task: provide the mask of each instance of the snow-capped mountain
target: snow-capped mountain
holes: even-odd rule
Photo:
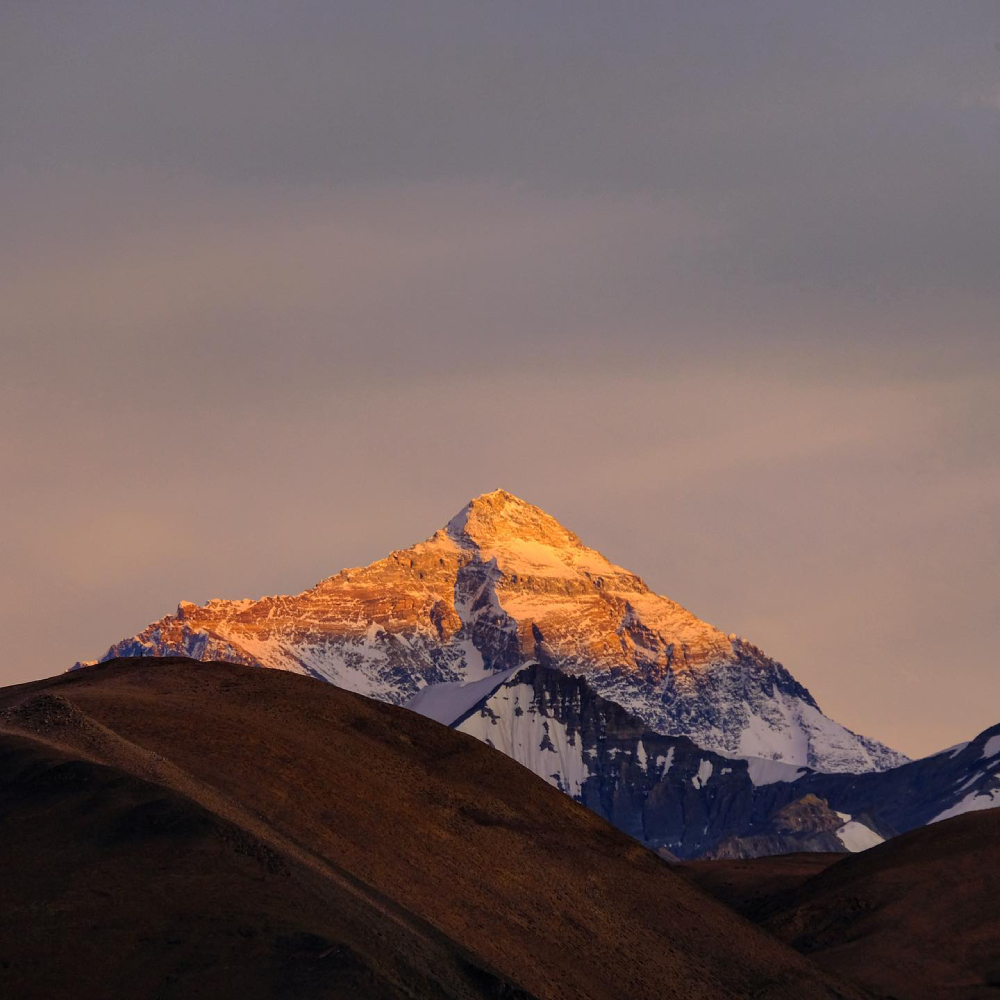
[[[182,601],[176,612],[115,645],[103,657],[180,654],[202,659],[221,659],[310,674],[353,691],[414,708],[449,724],[485,692],[474,686],[533,662],[585,677],[597,692],[623,706],[658,733],[688,736],[699,745],[731,757],[756,757],[830,771],[884,770],[907,759],[878,742],[856,734],[823,715],[811,694],[780,665],[749,643],[705,623],[668,598],[652,593],[638,576],[610,562],[543,511],[500,489],[476,498],[430,539],[363,568],[345,570],[298,595],[234,601],[214,600],[201,607]]]
[[[489,690],[454,723],[454,727],[498,749],[651,848],[684,858],[703,856],[738,858],[804,851],[861,851],[911,829],[969,811],[1000,806],[1000,725],[967,743],[887,771],[861,774],[827,773],[771,760],[729,758],[700,748],[686,738],[652,733],[642,720],[595,692],[586,679],[536,664],[516,671]]]
[[[698,856],[735,831],[744,829],[789,800],[792,782],[811,772],[806,768],[773,761],[733,759],[698,747],[687,737],[660,735],[617,704],[598,695],[585,678],[536,664],[522,668],[503,680],[455,722],[453,727],[498,749],[649,847],[683,858]]]
[[[651,848],[681,858],[698,857],[746,830],[762,827],[774,813],[806,796],[805,779],[818,774],[807,767],[756,758],[736,759],[702,749],[683,736],[663,736],[650,730],[641,719],[596,693],[586,679],[536,664],[513,672],[457,720],[453,727],[502,752]],[[808,840],[794,842],[789,850],[860,851],[862,839],[854,834],[863,827],[869,835],[865,847],[883,838],[846,812],[840,817],[823,804],[828,823]],[[775,839],[753,842],[759,853],[778,853],[786,842]],[[834,783],[853,780],[854,775],[826,775]]]
[[[828,774],[809,775],[806,786],[829,800],[832,807],[850,812],[868,811],[897,832],[902,832],[969,812],[1000,807],[1000,724],[982,732],[969,741],[885,772],[858,775],[848,779]]]

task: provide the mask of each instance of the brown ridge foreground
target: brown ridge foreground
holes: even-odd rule
[[[0,896],[0,995],[21,998],[157,997],[406,998],[657,998],[856,998],[861,996],[708,896],[663,861],[502,754],[420,716],[301,676],[225,663],[121,660],[0,691],[0,838],[5,856]]]
[[[848,977],[879,996],[903,1000],[985,1000],[1000,997],[1000,808],[966,814],[910,832],[864,852],[838,859],[836,855],[795,855],[739,861],[709,861],[690,863],[683,868],[690,878],[807,955],[828,971]]]
[[[749,859],[700,860],[681,862],[677,870],[715,897],[741,914],[751,919],[757,917],[762,908],[779,896],[797,888],[804,882],[846,857],[845,853],[811,852],[797,852]]]

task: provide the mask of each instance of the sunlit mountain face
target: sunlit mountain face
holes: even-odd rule
[[[501,489],[476,497],[429,539],[363,568],[346,569],[298,595],[211,601],[201,606],[182,601],[175,612],[112,646],[104,657],[181,654],[204,660],[223,660],[307,674],[366,695],[412,708],[449,725],[520,666],[536,663],[584,677],[595,691],[629,710],[656,733],[688,736],[700,746],[730,757],[750,757],[829,771],[885,770],[908,759],[876,741],[854,733],[825,716],[809,692],[786,669],[749,642],[706,623],[669,598],[653,593],[637,575],[611,562],[545,512]]]

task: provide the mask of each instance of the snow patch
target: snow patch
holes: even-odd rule
[[[747,758],[748,775],[752,783],[756,786],[763,786],[779,782],[794,782],[808,772],[806,768],[774,760],[767,760],[759,758]]]
[[[666,755],[656,756],[655,765],[658,769],[662,769],[660,776],[661,778],[668,773],[671,768],[673,762],[675,751],[675,747],[670,747]]]
[[[954,805],[939,814],[928,822],[933,823],[970,812],[979,811],[996,807],[1000,807],[1000,788],[994,788],[984,791],[973,792],[965,796]]]
[[[884,842],[884,838],[867,826],[846,816],[847,822],[836,831],[836,836],[847,850],[853,853],[861,852]],[[844,819],[845,814],[837,813]]]
[[[405,707],[424,716],[446,725],[450,725],[498,687],[506,680],[523,667],[518,666],[510,669],[485,676],[473,681],[447,682],[425,686],[406,703]]]
[[[698,773],[691,779],[695,788],[703,788],[710,778],[713,772],[713,763],[709,760],[702,760],[699,765]]]
[[[537,703],[535,689],[528,683],[501,686],[485,703],[482,710],[463,720],[456,728],[485,742],[516,760],[560,790],[579,800],[583,783],[591,776],[579,734],[571,733],[563,723],[546,715]]]

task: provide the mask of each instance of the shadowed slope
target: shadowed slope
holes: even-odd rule
[[[3,929],[0,934],[0,984],[6,997],[31,998],[195,997],[286,998],[290,1000],[349,996],[393,1000],[419,995],[484,999],[506,989],[510,997],[528,997],[417,918],[358,890],[332,871],[326,877],[185,797],[117,769],[70,757],[33,740],[5,735],[0,741],[0,839],[4,845]]]
[[[740,861],[708,861],[684,865],[684,870],[696,883],[757,921],[832,972],[852,979],[878,995],[906,1000],[933,1000],[943,997],[971,1000],[1000,996],[1000,808],[971,813],[915,830],[864,852],[830,863],[831,855],[795,855]]]
[[[23,996],[35,973],[49,986],[34,995],[470,997],[817,997],[856,996],[689,884],[658,858],[502,755],[423,717],[291,674],[228,664],[148,659],[113,663],[0,692],[5,839],[16,878],[6,882],[0,973]],[[128,986],[130,965],[121,956],[134,953],[146,985]],[[88,975],[79,989],[66,985],[83,966]]]
[[[840,862],[761,909],[762,924],[830,970],[852,978],[878,992],[910,1000],[929,1000],[944,996],[965,1000],[1000,996],[1000,808],[967,814],[916,830]]]
[[[698,860],[682,862],[676,870],[737,912],[752,919],[760,909],[778,896],[792,891],[803,883],[844,858],[844,853],[802,852],[748,859]]]

